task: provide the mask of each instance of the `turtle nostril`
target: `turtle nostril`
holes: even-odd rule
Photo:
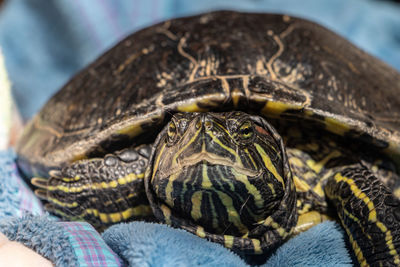
[[[213,127],[212,117],[208,116],[205,114],[201,114],[200,118],[199,119],[197,123],[196,121],[196,128],[199,127],[204,127],[205,132],[206,131],[210,131]]]
[[[200,119],[198,119],[195,125],[196,129],[200,129],[202,125],[202,123]]]
[[[205,126],[205,130],[209,131],[210,130],[212,129],[212,122],[208,121],[205,121],[204,126]]]

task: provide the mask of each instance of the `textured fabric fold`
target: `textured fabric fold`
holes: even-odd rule
[[[239,266],[247,266],[237,255],[217,244],[209,242],[180,229],[174,229],[166,225],[140,222],[134,222],[127,224],[120,224],[113,226],[104,232],[102,236],[107,244],[122,258],[129,263],[129,266]]]
[[[123,266],[123,262],[109,247],[104,241],[99,233],[89,224],[85,222],[58,222],[51,219],[47,216],[37,216],[26,214],[19,218],[7,218],[0,221],[0,232],[7,236],[9,240],[18,242],[35,251],[51,261],[55,266],[68,267],[92,266],[119,267]]]
[[[79,266],[77,258],[70,244],[68,236],[64,234],[64,229],[55,222],[50,220],[45,216],[35,216],[27,214],[19,218],[7,218],[0,221],[0,231],[7,236],[9,240],[18,242],[35,251],[51,261],[56,266]]]
[[[97,266],[118,267],[123,266],[123,261],[118,257],[114,251],[112,251],[102,238],[100,234],[89,224],[84,222],[59,222],[62,228],[64,228],[65,232],[69,239],[70,245],[73,249],[76,257],[80,266]]]
[[[274,255],[270,257],[267,263],[264,267],[293,266],[319,266],[332,267],[336,266],[349,267],[353,266],[350,256],[345,244],[344,237],[344,233],[340,228],[340,226],[336,223],[329,221],[318,225],[290,240],[285,244],[278,248]]]
[[[19,175],[15,161],[16,156],[13,150],[11,149],[4,151],[0,151],[0,219],[9,216],[14,216],[19,217],[28,212],[39,215],[44,213],[43,207],[38,198],[34,194]]]
[[[158,224],[139,222],[134,222],[127,224],[120,224],[113,226],[103,233],[104,240],[117,254],[132,266],[248,266],[239,256],[217,244],[206,241],[185,231]],[[339,230],[340,226],[333,222],[326,222],[316,226],[283,244],[270,258],[263,266],[352,266],[352,262],[345,245],[343,232]]]

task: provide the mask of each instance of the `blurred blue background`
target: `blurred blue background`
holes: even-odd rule
[[[4,3],[0,13],[0,44],[6,59],[6,63],[13,86],[13,93],[24,119],[32,117],[52,94],[56,92],[71,76],[93,60],[108,48],[132,32],[165,19],[219,9],[228,9],[245,11],[285,13],[309,19],[318,22],[344,36],[360,47],[400,70],[400,5],[394,2],[371,0],[209,0],[194,1],[180,0],[54,0],[9,0]]]

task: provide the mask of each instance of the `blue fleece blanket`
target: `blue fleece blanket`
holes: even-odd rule
[[[182,230],[173,229],[166,225],[138,222],[113,226],[100,236],[89,224],[81,222],[57,222],[46,217],[24,215],[20,218],[11,218],[0,220],[0,229],[9,239],[20,242],[33,249],[52,261],[57,266],[120,266],[124,265],[137,266],[248,266],[241,258],[218,244],[209,242]],[[353,266],[344,246],[343,234],[338,225],[332,222],[326,222],[315,227],[291,240],[279,248],[263,266]]]
[[[173,229],[166,225],[137,222],[128,224],[119,224],[112,227],[103,234],[103,238],[112,249],[121,256],[132,266],[244,266],[248,266],[238,256],[219,245],[194,236],[182,230]],[[350,257],[346,250],[342,232],[338,224],[331,222],[326,222],[312,228],[308,231],[292,239],[279,248],[263,266],[352,266]]]

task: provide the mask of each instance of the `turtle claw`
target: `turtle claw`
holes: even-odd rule
[[[46,183],[48,183],[48,179],[36,177],[35,177],[31,179],[31,183],[35,186],[39,188],[46,189],[47,189],[48,184]]]
[[[55,213],[57,209],[56,208],[54,205],[55,204],[50,203],[46,203],[44,206],[45,210],[51,213]]]
[[[36,189],[34,192],[36,196],[42,199],[46,200],[48,199],[47,192],[46,190],[40,189]]]
[[[58,170],[52,170],[48,172],[49,176],[52,177],[59,179],[63,178],[62,177],[62,172]]]

